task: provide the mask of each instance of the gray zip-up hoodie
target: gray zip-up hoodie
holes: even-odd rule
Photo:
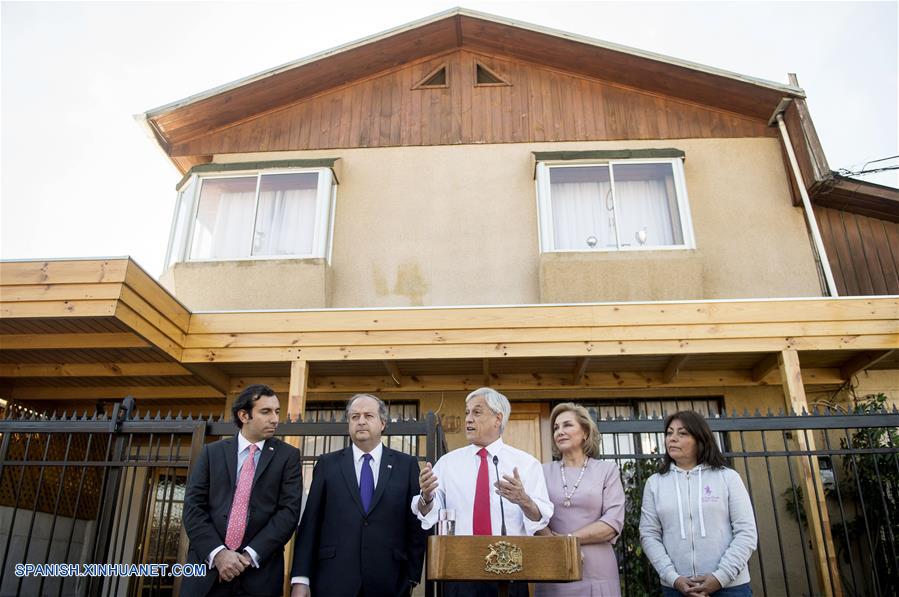
[[[679,576],[688,577],[712,573],[723,587],[734,586],[749,582],[748,561],[757,544],[757,532],[750,498],[738,473],[730,468],[711,468],[700,464],[688,472],[672,464],[668,473],[651,475],[644,489],[640,526],[640,533],[643,550],[658,573],[663,585],[671,587]]]

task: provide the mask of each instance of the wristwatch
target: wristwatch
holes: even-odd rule
[[[422,493],[419,496],[419,506],[426,506],[430,505],[433,500],[433,496],[430,500],[425,498]]]

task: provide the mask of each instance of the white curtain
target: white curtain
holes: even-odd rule
[[[599,249],[615,247],[616,243],[611,210],[610,182],[576,182],[552,183],[551,188],[554,246],[555,250],[591,250],[586,240],[593,235],[598,241],[594,248]]]
[[[255,200],[255,192],[224,192],[219,194],[201,195],[190,257],[194,259],[213,259],[247,257],[249,250],[249,238],[253,224],[253,211]]]
[[[316,188],[308,189],[276,190],[260,192],[260,196],[253,250],[253,255],[307,255],[312,253],[315,227]]]
[[[641,246],[639,237],[643,231],[645,242],[642,246],[653,246],[674,245],[683,243],[679,222],[677,226],[673,225],[677,216],[677,208],[675,198],[669,195],[667,181],[656,179],[637,181],[624,181],[620,182],[616,179],[616,198],[620,241],[622,246]]]

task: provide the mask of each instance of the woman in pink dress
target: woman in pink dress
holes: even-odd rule
[[[613,546],[623,526],[625,497],[618,468],[615,462],[595,459],[599,452],[599,435],[596,425],[585,408],[573,403],[562,403],[553,408],[550,419],[553,432],[553,462],[543,464],[549,496],[555,507],[554,513],[547,528],[541,534],[572,535],[579,539],[583,556],[583,577],[581,581],[569,583],[537,583],[536,596],[569,597],[620,597],[621,593],[617,561]]]

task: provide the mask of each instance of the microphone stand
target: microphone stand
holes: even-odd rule
[[[506,537],[507,533],[504,512],[503,499],[500,494],[501,520],[501,535]],[[495,467],[497,479],[498,483],[500,479],[498,468],[498,456],[494,455],[493,458],[493,463]]]
[[[498,583],[498,589],[499,597],[508,597],[510,592],[511,582],[507,580],[500,580]],[[500,496],[501,522],[501,535],[506,537],[507,533],[504,512],[503,499],[501,494]],[[498,467],[498,456],[494,455],[492,460],[495,467],[497,482],[499,482],[500,478]]]

